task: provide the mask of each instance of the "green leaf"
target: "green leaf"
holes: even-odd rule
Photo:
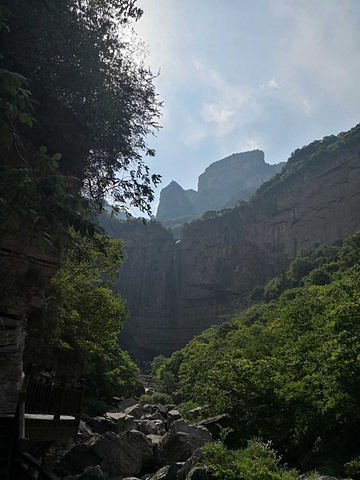
[[[45,146],[40,146],[39,149],[40,154],[45,154],[47,151],[47,147]]]
[[[55,153],[52,157],[52,160],[59,161],[62,157],[63,156],[59,153]]]

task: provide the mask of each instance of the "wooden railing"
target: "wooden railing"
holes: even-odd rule
[[[30,369],[25,377],[19,398],[17,413],[17,446],[14,450],[13,457],[13,465],[10,478],[18,480],[28,480],[32,479],[43,480],[58,480],[52,472],[53,456],[44,454],[41,462],[34,458],[35,446],[38,452],[41,451],[41,446],[46,447],[54,441],[71,438],[77,433],[84,397],[84,384],[75,384],[67,381],[65,376],[60,378],[46,377],[40,374],[35,374]],[[26,415],[31,413],[31,419]],[[50,414],[52,418],[48,418]]]

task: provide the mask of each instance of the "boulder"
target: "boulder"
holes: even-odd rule
[[[152,441],[148,438],[142,433],[136,430],[132,430],[124,433],[120,436],[121,439],[138,453],[139,453],[142,459],[142,469],[148,469],[153,464],[154,458],[154,449]]]
[[[209,468],[205,466],[200,466],[198,467],[194,467],[189,473],[186,478],[186,480],[211,480],[211,474]]]
[[[144,414],[152,414],[156,412],[156,406],[152,404],[146,403],[142,406]]]
[[[138,401],[133,398],[128,398],[121,401],[117,404],[117,407],[119,411],[125,411],[125,409],[134,405],[138,404]]]
[[[157,447],[155,446],[158,445],[163,437],[164,436],[160,435],[149,434],[145,436],[152,442],[153,447]]]
[[[63,480],[105,480],[105,477],[99,465],[94,466],[86,468],[84,472],[84,473],[75,476],[67,477]]]
[[[93,445],[100,436],[96,433],[92,438],[85,442],[84,443],[75,445],[71,450],[64,455],[60,461],[58,466],[56,469],[56,473],[61,476],[82,474],[87,467],[95,466],[100,464],[102,460],[92,449]]]
[[[98,416],[93,418],[89,421],[90,425],[94,432],[95,432],[101,435],[109,431],[116,431],[116,425],[112,422],[110,418]],[[109,416],[109,413],[105,414]]]
[[[220,435],[222,429],[230,427],[233,425],[233,421],[230,415],[225,413],[200,421],[196,425],[205,427],[209,430],[213,437],[213,439],[219,439]]]
[[[87,424],[82,420],[80,420],[78,432],[79,437],[80,435],[81,440],[85,441],[86,440],[93,436],[93,432]]]
[[[177,475],[179,470],[182,468],[183,464],[181,463],[172,463],[174,464],[164,466],[159,470],[154,475],[149,478],[149,480],[177,480]]]
[[[167,415],[168,409],[167,407],[159,403],[156,406],[156,407],[158,411],[158,413],[159,411],[164,418]]]
[[[172,423],[177,420],[181,418],[181,415],[178,410],[172,409],[167,414],[167,423],[168,429]]]
[[[146,435],[150,434],[157,435],[165,435],[165,425],[163,421],[159,420],[141,420],[138,422],[139,426],[139,430]]]
[[[124,412],[113,413],[109,412],[104,415],[111,420],[114,426],[113,431],[119,434],[129,430],[138,429],[138,421],[132,416]]]
[[[159,465],[163,465],[178,462],[185,462],[194,452],[197,449],[206,443],[211,442],[212,437],[209,431],[204,426],[194,426],[188,421],[180,419],[175,421],[170,425],[170,429],[160,442],[158,446],[157,455],[157,460]]]
[[[164,417],[163,416],[160,412],[157,411],[152,414],[150,414],[150,415],[146,417],[151,420],[158,420],[165,421]]]
[[[142,459],[140,454],[130,446],[118,435],[113,432],[108,432],[97,439],[92,447],[92,451],[99,457],[102,459],[101,466],[104,472],[110,475],[136,475],[140,473],[142,466]]]
[[[140,419],[143,415],[144,413],[142,405],[141,406],[138,402],[137,404],[130,406],[125,409],[125,413],[134,417],[137,419]]]
[[[177,476],[177,480],[186,480],[187,477],[190,472],[197,464],[201,459],[202,457],[202,452],[201,448],[197,448],[191,456],[184,464],[180,471],[178,472]]]

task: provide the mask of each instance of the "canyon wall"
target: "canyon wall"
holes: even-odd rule
[[[19,391],[21,387],[23,375],[23,355],[25,340],[27,319],[31,311],[35,308],[40,308],[44,299],[45,290],[58,265],[59,257],[57,249],[43,242],[31,232],[25,229],[25,225],[17,228],[13,224],[13,229],[5,231],[0,229],[0,281],[1,285],[0,302],[0,416],[14,414],[17,406]]]
[[[297,162],[290,160],[284,171],[266,185],[246,204],[236,208],[212,214],[211,218],[196,220],[183,229],[181,240],[174,241],[170,233],[154,221],[146,227],[138,222],[133,225],[121,224],[115,235],[124,239],[125,261],[121,267],[118,288],[127,302],[131,315],[120,338],[121,344],[132,352],[135,357],[149,358],[160,353],[167,355],[181,347],[195,335],[211,325],[222,323],[226,317],[249,306],[257,291],[276,275],[285,269],[301,247],[308,251],[321,244],[333,244],[360,230],[360,141],[356,140],[332,149],[326,149],[315,155]]]

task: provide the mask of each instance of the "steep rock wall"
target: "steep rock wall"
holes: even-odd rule
[[[27,320],[31,310],[42,306],[46,286],[56,270],[59,260],[57,248],[42,244],[40,240],[23,226],[18,231],[15,227],[11,232],[0,231],[0,283],[1,287],[0,300],[0,415],[14,415],[17,404],[19,391],[21,386],[23,371],[23,354],[25,341]]]
[[[263,286],[273,277],[285,269],[301,247],[310,250],[321,244],[332,244],[360,230],[360,143],[331,152],[308,163],[283,179],[279,185],[275,183],[246,205],[239,207],[205,220],[193,221],[183,232],[181,241],[174,242],[167,231],[157,226],[156,251],[148,246],[154,242],[154,233],[144,227],[141,234],[124,236],[126,259],[120,271],[119,289],[127,301],[131,316],[121,337],[121,343],[147,359],[158,353],[168,354],[182,346],[195,335],[211,325],[224,322],[224,316],[238,312],[249,305],[255,288]]]

